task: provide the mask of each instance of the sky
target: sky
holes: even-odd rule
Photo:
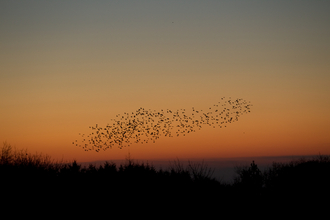
[[[122,159],[129,154],[135,159],[216,158],[275,156],[330,154],[330,12],[330,1],[283,0],[273,1],[210,1],[170,1],[14,1],[0,0],[0,141],[8,143],[17,148],[49,155],[55,159],[86,161]],[[90,125],[104,127],[120,114],[134,112],[140,108],[151,109],[158,112],[162,109],[206,109],[221,101],[222,97],[245,100],[252,103],[251,111],[224,128],[208,126],[184,136],[174,137],[161,137],[154,143],[137,143],[121,149],[115,146],[104,151],[87,151],[71,143],[81,139],[81,133],[87,134],[91,132]]]

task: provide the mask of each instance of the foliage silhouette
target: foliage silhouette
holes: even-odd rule
[[[143,198],[149,201],[156,201],[176,198],[176,202],[183,201],[188,204],[229,205],[245,204],[253,198],[261,205],[274,199],[287,199],[299,201],[308,196],[316,200],[330,195],[329,187],[330,183],[330,157],[321,155],[311,160],[299,160],[284,164],[275,162],[267,169],[261,172],[254,160],[249,167],[238,167],[236,171],[238,175],[233,184],[220,183],[212,177],[212,169],[205,163],[196,164],[189,162],[186,167],[177,159],[168,170],[161,169],[157,170],[151,165],[147,163],[139,163],[128,157],[125,164],[118,166],[112,162],[106,162],[98,167],[92,164],[84,168],[75,160],[69,163],[61,163],[52,161],[50,157],[39,154],[30,154],[25,151],[16,151],[5,142],[0,152],[0,169],[1,187],[11,193],[11,198],[22,198],[37,197],[45,199],[67,199],[74,198],[78,200],[89,199],[93,201],[103,198],[109,198],[113,200],[127,198]]]
[[[243,189],[245,193],[257,195],[261,192],[263,184],[263,176],[257,165],[256,165],[254,161],[253,160],[249,167],[238,167],[237,166],[236,171],[239,176],[234,179],[234,185],[240,189]]]

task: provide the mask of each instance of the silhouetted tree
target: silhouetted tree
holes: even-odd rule
[[[237,187],[240,192],[246,195],[260,195],[263,185],[263,176],[260,170],[253,160],[249,167],[238,167],[236,168],[236,172],[239,176],[234,179],[234,186]]]

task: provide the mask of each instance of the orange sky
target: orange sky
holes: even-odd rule
[[[129,153],[136,159],[208,158],[231,157],[330,154],[330,86],[330,27],[330,3],[325,1],[278,1],[274,2],[256,1],[206,1],[200,2],[184,1],[93,2],[85,1],[75,2],[41,1],[25,2],[0,1],[0,25],[2,32],[0,38],[0,141],[6,141],[17,148],[51,155],[55,159],[90,161],[108,159],[123,159]],[[252,103],[251,113],[242,115],[238,121],[224,128],[203,127],[200,131],[176,138],[160,138],[156,143],[138,144],[122,149],[115,148],[101,152],[87,151],[72,145],[72,141],[80,138],[79,133],[90,133],[89,127],[98,124],[104,127],[118,114],[135,111],[141,107],[154,110],[187,108],[205,109],[220,101],[221,97],[241,98]]]

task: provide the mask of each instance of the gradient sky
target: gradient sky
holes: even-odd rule
[[[123,159],[129,152],[133,158],[152,159],[181,158],[215,158],[226,157],[330,154],[330,1],[280,1],[210,1],[177,1],[14,1],[0,0],[0,141],[9,143],[17,148],[49,155],[56,159],[87,161],[107,159]],[[251,113],[242,116],[238,121],[225,128],[206,128],[183,137],[159,139],[156,143],[134,145],[128,148],[86,152],[81,148],[72,145],[72,141],[80,138],[79,133],[90,133],[89,126],[105,126],[118,114],[128,111],[134,111],[141,107],[152,109],[208,108],[224,97],[243,98],[252,103]]]

